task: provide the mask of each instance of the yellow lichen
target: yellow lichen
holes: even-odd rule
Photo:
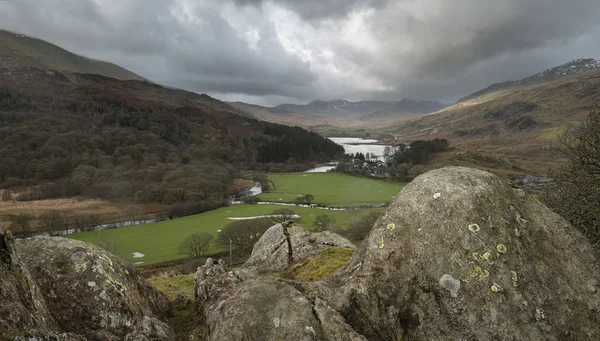
[[[383,249],[384,247],[384,240],[382,236],[381,238],[378,242],[377,240],[379,247],[379,249]]]
[[[472,264],[469,270],[469,277],[474,278],[479,277],[480,280],[482,280],[488,277],[489,277],[489,273],[487,269]]]
[[[480,228],[478,224],[474,223],[468,225],[468,229],[472,232],[475,233],[480,231]]]
[[[387,225],[387,229],[391,231],[395,229],[395,224],[393,223],[391,223]]]
[[[489,263],[487,264],[494,264],[493,257],[493,256],[490,252],[486,252],[479,258],[484,259]]]
[[[516,271],[511,271],[511,277],[513,284],[514,287],[518,287],[518,276]]]
[[[502,291],[503,290],[501,286],[499,284],[495,283],[493,283],[491,287],[491,291],[497,293]]]
[[[507,247],[503,244],[498,244],[496,248],[499,253],[503,254],[507,252]]]

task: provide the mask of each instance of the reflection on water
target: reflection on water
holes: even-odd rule
[[[329,138],[334,142],[344,147],[346,154],[367,153],[373,153],[379,157],[382,157],[385,146],[381,145],[371,144],[379,142],[378,140],[357,138],[341,137],[343,138]]]
[[[330,164],[330,165],[318,167],[310,170],[306,171],[306,173],[322,173],[327,172],[335,168],[336,166],[336,164]]]
[[[378,140],[372,139],[368,139],[348,137],[340,137],[336,138],[328,138],[343,147],[345,151],[345,154],[354,154],[358,153],[367,154],[375,154],[379,160],[384,160],[383,155],[384,148],[387,146],[383,145],[377,145],[372,143],[378,143]],[[325,166],[323,166],[308,170],[306,173],[315,173],[326,172],[335,168],[337,164],[332,163]]]

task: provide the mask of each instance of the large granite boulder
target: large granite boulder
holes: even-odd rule
[[[0,267],[0,297],[2,301],[0,308],[0,332],[5,339],[65,340],[173,340],[175,336],[163,319],[169,311],[166,297],[148,285],[129,264],[90,244],[63,238],[38,237],[14,242],[8,233],[3,238]]]
[[[343,315],[356,330],[372,340],[600,340],[600,321],[599,264],[588,241],[569,223],[533,198],[511,187],[504,181],[490,173],[461,167],[434,170],[418,177],[403,189],[383,216],[377,221],[370,234],[345,268],[320,288],[325,299]]]
[[[344,247],[353,249],[356,247],[352,243],[343,237],[335,233],[327,232],[312,233],[303,229],[300,225],[290,222],[282,224],[277,224],[268,229],[257,242],[254,247],[251,255],[242,267],[246,269],[251,269],[261,273],[268,273],[284,271],[295,263],[304,262],[321,251],[330,246]]]
[[[342,316],[321,299],[305,295],[287,283],[269,277],[261,276],[251,270],[243,269],[233,272],[226,273],[222,266],[209,260],[205,266],[199,267],[196,276],[196,297],[199,309],[204,318],[205,339],[213,341],[238,340],[275,341],[284,340],[307,341],[317,340],[338,341],[366,341],[366,339],[358,334],[347,324]]]
[[[0,230],[0,334],[2,340],[53,337],[57,340],[79,340],[76,336],[60,332],[58,327],[47,307],[43,297],[29,270],[23,266],[20,258],[15,249],[15,243],[10,231],[5,233]]]
[[[278,253],[277,245],[285,250],[289,232],[278,227],[272,230],[268,249],[259,243],[255,248],[271,250],[238,271],[227,273],[203,267],[199,269],[196,282],[199,304],[207,322],[208,340],[244,339],[249,340],[305,339],[318,340],[408,340],[415,341],[438,340],[576,340],[600,340],[600,264],[587,240],[573,226],[539,202],[490,173],[461,167],[451,167],[432,171],[418,177],[402,190],[343,269],[331,278],[319,282],[303,283],[260,276],[254,270],[266,262],[268,270],[290,265],[290,260],[277,263],[270,257],[286,259],[287,252]]]

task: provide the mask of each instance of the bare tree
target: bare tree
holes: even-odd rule
[[[559,139],[562,144],[562,151],[568,159],[567,163],[554,171],[551,175],[555,183],[547,189],[542,197],[543,201],[556,212],[565,218],[582,231],[591,242],[600,250],[600,107],[590,111],[587,121],[582,125],[571,129],[564,133]]]
[[[271,219],[274,224],[281,223],[288,221],[298,221],[298,218],[294,211],[290,209],[285,208],[281,208],[273,211],[272,211],[271,215],[272,215]]]
[[[63,216],[60,212],[56,211],[50,211],[42,214],[38,217],[38,219],[43,230],[47,232],[52,236],[60,235],[62,231],[66,224],[66,222]]]
[[[98,240],[97,245],[107,251],[117,256],[120,252],[122,247],[119,239],[114,237],[105,237]]]
[[[2,194],[2,201],[6,201],[5,202],[13,200],[12,199],[12,191],[9,189],[5,189]]]
[[[264,232],[272,226],[272,220],[264,218],[262,219],[240,220],[231,223],[222,229],[218,236],[217,241],[218,244],[224,247],[228,247],[230,243],[239,255],[243,255],[251,253],[255,244],[260,238]]]
[[[132,225],[138,225],[142,223],[143,219],[143,210],[137,205],[129,205],[125,208],[124,212],[128,220],[130,220]]]
[[[191,258],[198,258],[204,255],[210,246],[213,236],[205,231],[200,233],[194,233],[185,238],[183,242],[179,245],[179,253],[188,255]]]
[[[11,223],[10,227],[14,235],[26,237],[30,232],[30,224],[34,217],[32,215],[25,213],[21,213],[21,214],[10,216]]]
[[[335,228],[335,224],[336,222],[334,218],[329,215],[320,215],[316,217],[315,218],[313,225],[316,231],[320,232],[327,231],[331,230]]]

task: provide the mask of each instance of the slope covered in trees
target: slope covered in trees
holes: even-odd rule
[[[4,188],[39,185],[27,194],[31,199],[63,196],[82,195],[112,199],[136,199],[143,202],[171,203],[191,201],[221,200],[228,194],[228,188],[239,171],[257,169],[264,170],[284,162],[290,165],[328,160],[342,152],[343,148],[328,140],[300,128],[282,126],[236,115],[233,108],[208,96],[162,87],[145,81],[122,81],[97,75],[73,74],[30,68],[0,70],[0,186]]]

